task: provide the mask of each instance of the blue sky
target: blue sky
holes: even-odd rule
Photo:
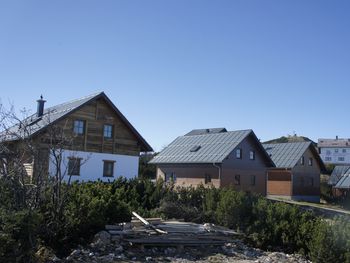
[[[350,71],[350,2],[345,0],[331,1],[313,0],[267,1],[236,0],[220,1],[191,0],[155,1],[90,1],[86,0],[34,1],[1,0],[0,6],[0,97],[3,104],[13,103],[17,109],[24,108],[35,110],[37,97],[43,94],[48,106],[84,96],[99,91],[104,91],[135,127],[157,151],[177,137],[195,128],[224,127],[231,130],[252,128],[262,141],[294,133],[309,137],[314,140],[320,137],[349,137],[350,123],[348,119]]]

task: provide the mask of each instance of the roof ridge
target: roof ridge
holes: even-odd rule
[[[215,133],[209,133],[203,134],[187,135],[182,135],[177,137],[177,138],[184,137],[200,136],[216,135],[228,134],[230,133],[237,132],[250,131],[251,133],[252,129],[242,129],[242,130],[226,131],[227,132]],[[199,128],[198,130],[200,130]]]
[[[52,108],[56,108],[56,107],[65,105],[70,104],[74,102],[80,101],[88,98],[93,98],[99,95],[104,93],[103,91],[101,92],[99,92],[88,95],[77,99],[72,99],[74,100],[67,101],[63,103],[57,104],[49,107],[44,110],[47,111]]]

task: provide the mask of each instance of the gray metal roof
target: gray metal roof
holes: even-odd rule
[[[345,189],[349,189],[350,187],[350,169],[348,169],[342,176],[339,180],[335,186],[335,188]]]
[[[37,117],[36,113],[26,118],[19,123],[0,133],[0,140],[5,141],[13,141],[30,137],[44,129],[49,125],[54,123],[69,114],[78,109],[88,102],[101,98],[105,99],[106,102],[113,108],[116,113],[124,122],[131,130],[140,141],[143,150],[148,151],[153,151],[152,147],[151,147],[137,131],[125,117],[116,107],[111,101],[105,94],[104,92],[100,92],[84,97],[64,103],[45,109],[43,116]]]
[[[333,185],[333,186],[337,184],[340,179],[349,169],[350,172],[350,166],[335,166],[329,179],[328,182],[329,185]]]
[[[281,168],[293,168],[301,158],[305,152],[307,148],[311,145],[311,142],[293,142],[289,143],[266,144],[263,144],[263,146],[272,159],[276,166],[276,167]]]
[[[195,129],[186,134],[185,135],[185,136],[200,135],[208,134],[219,133],[226,132],[228,131],[224,128],[209,128],[207,129]]]
[[[244,138],[253,133],[253,130],[242,130],[238,131],[234,131],[197,135],[191,135],[181,136],[177,138],[162,151],[151,160],[150,163],[158,164],[181,163],[221,163],[237,146]],[[194,146],[201,146],[197,151],[193,151]]]
[[[45,109],[43,116],[37,118],[37,113],[34,114],[26,118],[19,123],[14,125],[6,131],[1,134],[5,137],[2,137],[3,140],[8,141],[16,140],[26,138],[41,130],[57,120],[71,112],[84,104],[95,97],[102,93],[98,93],[94,94],[75,100],[74,100]]]

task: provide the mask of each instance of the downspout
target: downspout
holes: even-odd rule
[[[218,172],[219,184],[219,189],[221,186],[221,167],[215,164],[215,162],[213,162],[213,166],[217,168],[218,168]]]

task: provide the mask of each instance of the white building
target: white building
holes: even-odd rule
[[[346,138],[338,138],[338,136],[337,135],[335,139],[318,139],[318,146],[320,155],[325,164],[350,164],[350,139]]]

